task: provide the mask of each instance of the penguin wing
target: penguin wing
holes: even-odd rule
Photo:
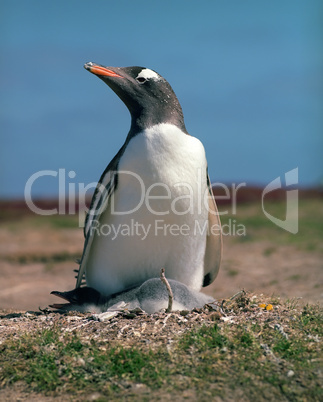
[[[214,198],[213,194],[210,179],[207,173],[207,180],[209,192],[208,203],[209,207],[208,220],[208,229],[206,247],[204,259],[204,276],[203,287],[207,286],[214,281],[218,273],[220,266],[222,254],[222,241],[221,224],[217,207]]]
[[[85,220],[84,233],[85,239],[83,251],[77,277],[76,288],[80,287],[84,275],[87,259],[90,251],[94,236],[95,230],[90,230],[96,227],[102,213],[109,207],[109,203],[111,196],[117,188],[118,180],[118,167],[119,161],[124,151],[125,146],[123,146],[109,164],[103,173],[96,187],[91,203],[90,208]]]
[[[118,152],[109,164],[102,174],[94,192],[91,202],[90,207],[85,219],[84,230],[84,237],[86,238],[90,228],[91,228],[94,220],[98,219],[98,212],[100,216],[107,206],[107,202],[109,198],[115,189],[117,184],[117,173],[119,161],[124,152],[125,144]]]

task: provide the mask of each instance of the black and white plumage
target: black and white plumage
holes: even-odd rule
[[[158,278],[161,268],[164,268],[168,279],[178,281],[194,291],[198,291],[212,282],[218,273],[221,259],[222,245],[220,223],[207,172],[207,165],[204,148],[201,142],[186,131],[182,110],[177,98],[168,82],[153,70],[141,67],[105,67],[91,62],[84,65],[86,69],[100,78],[116,93],[129,109],[131,116],[131,127],[124,144],[103,173],[95,191],[84,228],[85,242],[77,280],[76,287],[80,286],[84,274],[88,286],[96,290],[105,297],[139,286],[151,278]],[[215,226],[220,230],[213,231],[207,230]],[[133,229],[130,235],[126,233],[128,228]]]

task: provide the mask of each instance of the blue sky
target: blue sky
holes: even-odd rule
[[[323,180],[323,74],[323,31],[322,26],[323,4],[320,0],[254,1],[156,1],[38,1],[1,0],[0,5],[0,39],[1,53],[0,74],[1,100],[0,117],[0,197],[23,197],[25,184],[30,176],[38,171],[64,169],[77,173],[73,182],[86,184],[98,180],[102,171],[123,143],[129,128],[130,116],[124,105],[104,83],[83,69],[83,63],[90,61],[109,66],[144,66],[156,70],[170,82],[182,105],[188,131],[202,141],[206,149],[212,181],[267,185],[271,180],[298,166],[300,186],[320,185]],[[44,197],[58,195],[57,179],[48,176],[40,179],[33,189],[33,194]]]

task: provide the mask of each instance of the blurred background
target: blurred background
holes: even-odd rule
[[[242,237],[227,236],[221,273],[210,293],[225,298],[241,288],[315,301],[322,298],[322,268],[323,103],[323,4],[321,0],[251,1],[145,1],[88,1],[0,0],[0,103],[0,269],[2,276],[0,287],[0,307],[31,308],[48,304],[49,290],[66,290],[74,287],[73,261],[82,251],[83,240],[77,216],[28,216],[21,211],[26,183],[30,177],[40,171],[64,172],[66,192],[74,186],[95,184],[108,163],[123,144],[130,125],[130,116],[125,106],[106,85],[83,68],[84,63],[90,61],[109,66],[143,66],[156,70],[170,82],[181,103],[188,131],[202,141],[206,149],[211,180],[227,184],[242,183],[260,190],[277,177],[284,179],[285,172],[298,168],[298,187],[304,189],[314,189],[300,206],[298,235],[292,235],[275,225],[262,214],[259,190],[253,203],[241,204],[235,213],[231,210],[222,219],[223,224],[244,224],[248,233]],[[59,198],[58,177],[47,175],[36,180],[32,187],[32,197],[45,200]],[[284,219],[285,201],[281,198],[267,207],[276,215]],[[94,188],[89,186],[88,196]]]
[[[262,185],[292,169],[299,167],[299,184],[304,187],[321,185],[323,180],[323,121],[322,117],[323,69],[323,5],[320,0],[298,1],[202,1],[198,4],[182,0],[157,2],[149,1],[84,1],[0,0],[1,40],[0,86],[1,92],[0,125],[1,129],[0,168],[0,198],[22,198],[27,179],[37,171],[63,168],[76,174],[70,182],[87,184],[97,180],[107,164],[122,145],[129,128],[130,116],[124,105],[104,83],[83,69],[83,63],[90,61],[109,66],[144,66],[156,70],[170,82],[182,105],[188,131],[202,141],[206,148],[211,180]],[[38,180],[33,187],[33,195],[39,197],[58,196],[58,179],[48,176]]]

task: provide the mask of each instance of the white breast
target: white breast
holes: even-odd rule
[[[86,269],[87,284],[106,295],[117,292],[141,283],[150,278],[159,276],[160,269],[165,268],[167,277],[179,281],[196,290],[201,288],[203,277],[203,264],[206,241],[206,230],[201,234],[207,220],[207,210],[204,203],[204,197],[207,191],[205,154],[203,146],[199,140],[184,133],[178,128],[170,124],[161,124],[148,129],[134,137],[129,143],[119,163],[118,186],[111,200],[110,206],[100,218],[101,227],[107,229],[96,233],[91,249],[91,253]]]

